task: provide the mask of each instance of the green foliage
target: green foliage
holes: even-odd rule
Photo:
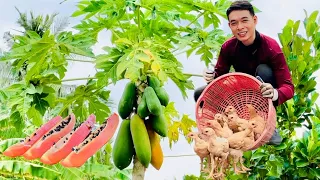
[[[176,143],[179,139],[180,135],[183,135],[190,144],[191,141],[188,137],[187,139],[187,134],[194,128],[196,127],[196,122],[186,115],[185,114],[181,117],[180,118],[179,112],[175,109],[174,104],[174,102],[170,102],[165,108],[164,112],[168,125],[168,131],[169,147],[171,148],[173,143]]]
[[[111,45],[103,48],[105,52],[97,56],[95,62],[95,66],[98,71],[95,76],[98,78],[98,82],[110,82],[115,83],[124,79],[128,79],[134,82],[141,82],[145,81],[147,75],[152,75],[158,78],[162,86],[170,80],[177,85],[181,92],[183,99],[187,98],[187,91],[195,88],[190,78],[191,76],[183,73],[183,67],[181,62],[177,59],[177,55],[187,53],[188,58],[193,53],[201,55],[201,59],[207,66],[215,54],[219,52],[222,43],[228,38],[221,29],[217,29],[220,23],[218,16],[226,18],[225,11],[231,2],[226,0],[218,0],[213,5],[211,1],[197,1],[189,0],[179,1],[173,0],[129,1],[119,0],[121,1],[100,0],[90,1],[84,0],[78,3],[78,10],[72,14],[74,17],[83,16],[84,18],[80,24],[74,27],[81,34],[96,38],[101,31],[106,30],[111,33]],[[180,116],[176,110],[172,101],[165,109],[165,115],[168,122],[168,132],[169,146],[178,141],[181,134],[186,137],[187,133],[196,127],[196,123],[187,115]]]
[[[224,12],[230,1],[221,0],[216,2],[215,7],[210,1],[195,1],[187,0],[182,2],[165,0],[155,1],[118,1],[116,2],[107,0],[89,1],[84,0],[79,3],[79,9],[72,15],[75,16],[85,15],[84,19],[80,25],[74,26],[81,32],[95,38],[99,32],[105,29],[112,31],[111,41],[114,47],[105,47],[106,54],[98,56],[96,62],[96,68],[103,71],[98,72],[96,76],[101,77],[106,74],[114,83],[122,79],[129,79],[133,81],[141,80],[147,74],[155,74],[163,84],[170,78],[180,89],[184,99],[187,95],[186,90],[194,88],[189,76],[183,75],[182,71],[183,67],[172,52],[183,50],[186,46],[189,55],[197,49],[196,53],[202,55],[202,59],[208,65],[213,56],[214,52],[218,51],[225,38],[222,31],[214,29],[208,33],[201,29],[212,28],[216,28],[220,22],[218,15],[225,16]],[[203,25],[196,21],[201,17],[204,18]]]
[[[13,75],[14,81],[1,87],[0,92],[0,102],[1,106],[0,113],[0,151],[1,153],[10,146],[34,132],[36,128],[45,123],[50,118],[57,115],[65,116],[73,111],[79,123],[87,119],[88,115],[93,113],[96,115],[98,123],[104,122],[106,118],[110,115],[110,102],[109,97],[110,91],[105,88],[110,84],[109,82],[90,80],[84,85],[78,86],[75,91],[61,97],[60,88],[64,86],[62,83],[64,79],[69,64],[67,60],[75,56],[94,58],[91,48],[97,40],[84,34],[61,31],[61,26],[52,34],[49,28],[55,16],[46,16],[46,20],[40,16],[36,18],[32,17],[30,22],[26,20],[26,15],[19,12],[20,16],[19,24],[21,24],[26,31],[20,35],[12,35],[13,44],[10,51],[4,53],[0,58],[1,61],[10,61]],[[27,162],[22,157],[12,158],[7,158],[0,154],[0,175],[7,178],[19,177],[29,179],[126,179],[126,173],[131,171],[118,171],[112,165],[110,159],[110,152],[111,146],[107,144],[106,149],[101,149],[96,156],[91,158],[91,162],[78,169],[65,168],[58,164],[51,166],[44,165],[37,160]]]
[[[52,169],[44,167],[40,165],[27,162],[23,161],[12,160],[8,160],[6,161],[2,160],[1,162],[0,160],[0,174],[1,174],[5,177],[17,177],[29,179],[38,178],[42,178],[55,180],[60,178],[59,177],[60,173]]]
[[[277,108],[278,122],[278,127],[281,131],[281,135],[284,141],[278,146],[263,146],[256,150],[247,152],[245,156],[246,160],[246,166],[253,170],[248,175],[235,175],[231,172],[227,179],[237,179],[241,178],[258,179],[320,179],[320,173],[319,165],[320,161],[320,150],[319,146],[320,134],[319,108],[315,103],[319,95],[315,90],[316,83],[315,78],[315,72],[319,70],[320,66],[320,45],[319,41],[320,35],[320,27],[316,20],[318,15],[318,11],[313,11],[309,17],[306,12],[306,17],[303,22],[305,32],[304,36],[296,33],[300,27],[300,21],[288,20],[284,28],[282,33],[279,33],[279,38],[289,67],[291,71],[295,88],[295,94],[293,98]],[[303,127],[307,128],[302,138],[297,140],[295,137],[295,128]]]
[[[85,121],[90,114],[96,114],[96,121],[100,123],[104,122],[106,118],[110,115],[110,110],[108,106],[109,100],[110,91],[102,89],[107,85],[101,85],[96,82],[98,81],[90,81],[85,85],[81,85],[76,88],[74,92],[70,94],[65,97],[60,98],[56,101],[59,102],[56,110],[59,110],[59,114],[63,113],[67,107],[71,108],[73,113],[75,114],[77,119]],[[58,105],[61,103],[61,106]]]

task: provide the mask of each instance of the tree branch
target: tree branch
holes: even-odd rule
[[[74,78],[61,80],[61,82],[75,81],[81,80],[85,80],[98,79],[95,77],[86,77],[84,78]]]
[[[177,56],[181,54],[186,53],[189,49],[182,51],[175,54],[173,55],[176,56]]]
[[[122,31],[122,32],[126,32],[125,31],[120,21],[118,19],[117,21]]]
[[[67,59],[65,60],[70,61],[83,62],[90,63],[94,63],[94,61],[88,60],[72,59]]]
[[[201,13],[195,18],[197,19],[195,19],[189,23],[186,27],[188,27],[198,20],[201,16],[205,14],[206,11],[205,11]]]
[[[182,73],[183,75],[190,76],[199,77],[203,77],[203,75],[199,74],[186,73]],[[148,70],[150,71],[147,71],[147,73],[152,73],[152,70]],[[170,74],[170,72],[166,72],[166,73]]]

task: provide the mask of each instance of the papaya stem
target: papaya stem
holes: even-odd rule
[[[83,78],[74,78],[61,80],[61,82],[74,81],[82,80],[86,80],[97,79],[96,77],[85,77]]]
[[[186,26],[187,28],[193,24],[195,22],[203,15],[207,12],[205,11],[201,13],[197,16],[197,17]]]
[[[144,180],[145,172],[145,168],[138,159],[136,155],[134,155],[133,164],[132,179],[133,180]]]
[[[87,60],[75,59],[65,59],[68,61],[83,62],[86,63],[93,63],[95,62],[91,60]]]
[[[202,77],[204,76],[200,74],[184,73],[181,73],[184,75],[189,76]],[[147,72],[147,73],[151,73],[154,71],[150,70],[148,71]],[[171,74],[173,73],[167,72],[165,73],[170,74]]]

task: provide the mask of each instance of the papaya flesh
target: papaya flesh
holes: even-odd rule
[[[136,87],[134,82],[131,81],[127,83],[125,87],[122,95],[119,102],[118,107],[118,111],[121,118],[124,119],[128,118],[133,110],[133,108],[136,102]]]
[[[158,115],[162,114],[162,106],[153,88],[149,86],[145,88],[144,93],[145,98],[148,109],[150,113],[154,115]]]
[[[74,127],[75,123],[75,118],[74,114],[71,114],[55,126],[38,141],[25,153],[23,155],[24,158],[30,160],[37,159],[35,158],[40,158],[46,151],[50,149],[52,145],[56,142],[62,137],[69,133]]]
[[[130,122],[130,129],[134,146],[135,152],[138,159],[145,168],[148,168],[149,165],[151,160],[151,147],[149,138],[148,134],[144,121],[136,114],[134,114],[131,119]]]
[[[6,156],[11,157],[15,157],[23,155],[24,153],[30,149],[32,145],[33,145],[45,134],[52,128],[62,120],[62,117],[60,116],[56,116],[43,125],[39,128],[37,130],[24,140],[11,146],[4,151],[3,154]]]
[[[93,155],[109,141],[113,136],[118,126],[119,122],[119,118],[118,114],[114,113],[112,115],[108,117],[106,121],[98,128],[91,133],[90,134],[82,143],[77,146],[73,147],[72,151],[66,158],[61,161],[60,162],[61,165],[65,167],[80,167]]]
[[[147,124],[147,129],[151,146],[151,164],[155,169],[160,170],[161,167],[163,163],[163,157],[164,159],[162,148],[161,148],[159,135],[154,131],[150,125],[148,126]]]
[[[63,159],[68,156],[68,154],[72,152],[72,148],[75,146],[79,145],[87,136],[90,132],[94,125],[96,121],[96,119],[95,115],[91,114],[87,119],[86,121],[69,133],[62,138],[56,143],[46,152],[44,154],[41,158],[40,160],[42,163],[51,165],[59,162]]]
[[[113,148],[112,155],[113,161],[116,167],[120,170],[122,170],[126,168],[131,164],[134,153],[134,147],[130,129],[130,120],[126,119],[127,120],[123,120],[120,126]]]

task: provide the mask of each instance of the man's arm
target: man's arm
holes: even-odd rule
[[[272,67],[276,81],[276,83],[278,87],[276,88],[278,96],[277,100],[275,100],[275,105],[280,105],[290,99],[294,96],[294,86],[292,82],[292,78],[287,64],[285,58],[284,54],[281,52],[277,52],[272,58],[271,63]]]
[[[217,62],[214,68],[214,78],[216,78],[229,72],[230,70],[231,65],[229,56],[228,55],[226,47],[226,44],[223,44],[221,48]]]

